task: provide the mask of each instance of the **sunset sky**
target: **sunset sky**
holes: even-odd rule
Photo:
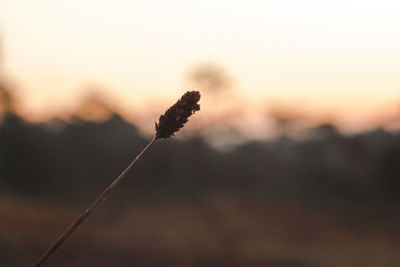
[[[196,64],[204,62],[213,62],[224,68],[234,81],[232,101],[247,99],[238,103],[258,107],[263,103],[280,102],[304,106],[313,111],[342,116],[365,118],[396,103],[400,98],[400,1],[319,1],[315,0],[297,1],[213,1],[209,0],[197,1],[159,0],[137,1],[97,1],[3,0],[0,4],[0,31],[3,57],[2,70],[6,77],[14,83],[26,109],[39,113],[54,110],[63,106],[71,106],[83,96],[87,87],[100,86],[107,96],[114,97],[125,106],[138,104],[155,99],[175,100],[190,85],[185,78],[188,71]]]

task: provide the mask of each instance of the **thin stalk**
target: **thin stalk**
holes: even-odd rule
[[[68,238],[76,229],[80,227],[85,220],[101,202],[105,199],[112,189],[118,185],[125,177],[126,175],[132,167],[139,159],[144,153],[156,140],[156,136],[155,135],[147,145],[136,157],[122,173],[102,192],[83,213],[77,218],[59,238],[55,241],[41,257],[38,261],[34,266],[37,267],[41,266]]]

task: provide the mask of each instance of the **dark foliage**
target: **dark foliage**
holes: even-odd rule
[[[204,139],[199,137],[183,141],[173,140],[157,143],[146,156],[146,160],[140,161],[125,182],[119,194],[115,194],[113,198],[118,199],[135,196],[150,199],[161,196],[182,197],[189,199],[196,199],[208,194],[217,192],[318,201],[352,202],[356,203],[393,205],[399,201],[400,145],[400,134],[378,130],[354,136],[345,137],[332,130],[327,132],[327,125],[312,129],[313,137],[305,141],[295,141],[285,138],[264,142],[247,143],[227,152],[219,151],[210,147]],[[0,183],[2,192],[55,199],[69,204],[85,199],[90,200],[105,188],[144,146],[147,140],[140,136],[136,128],[115,114],[111,119],[102,123],[79,121],[72,124],[61,120],[55,120],[45,124],[31,124],[15,115],[9,114],[4,118],[0,128]]]

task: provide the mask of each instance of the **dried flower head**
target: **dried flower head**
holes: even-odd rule
[[[163,138],[168,138],[174,135],[174,133],[184,126],[190,116],[197,111],[200,110],[200,105],[197,103],[200,99],[200,93],[197,91],[187,91],[184,95],[159,118],[159,122],[155,124],[156,132],[156,139]]]

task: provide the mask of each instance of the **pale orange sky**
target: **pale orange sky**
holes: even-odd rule
[[[197,1],[160,0],[138,1],[98,1],[2,0],[0,4],[0,32],[3,44],[3,72],[17,84],[18,94],[22,99],[25,107],[33,113],[39,113],[73,105],[84,95],[83,88],[89,85],[101,85],[108,96],[115,96],[126,106],[142,105],[153,98],[174,101],[187,87],[183,76],[192,65],[199,62],[212,61],[223,65],[235,79],[235,95],[230,100],[247,98],[242,103],[254,108],[255,113],[263,109],[264,102],[300,103],[312,112],[324,112],[328,114],[364,119],[400,99],[400,1],[319,1],[315,0],[297,1],[213,1],[209,0]]]

